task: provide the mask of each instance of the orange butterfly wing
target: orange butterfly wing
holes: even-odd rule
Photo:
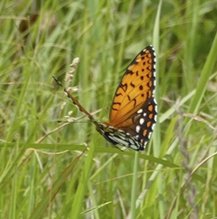
[[[143,146],[149,140],[149,136],[153,129],[153,125],[156,123],[155,118],[157,114],[156,109],[156,104],[154,99],[155,79],[155,54],[154,50],[152,46],[148,46],[139,53],[129,66],[126,71],[118,87],[114,96],[112,105],[110,113],[110,121],[105,123],[105,124],[124,131],[137,139]]]

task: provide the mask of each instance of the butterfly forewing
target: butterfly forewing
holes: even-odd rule
[[[120,123],[126,119],[126,115],[128,111],[131,115],[135,112],[144,104],[144,102],[151,98],[153,95],[155,75],[155,56],[153,48],[150,46],[140,52],[137,56],[132,62],[127,69],[118,87],[114,96],[112,105],[110,113],[110,121],[109,121],[112,125],[116,127]]]

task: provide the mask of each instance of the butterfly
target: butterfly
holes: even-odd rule
[[[154,97],[155,85],[155,77],[156,67],[155,69],[156,59],[155,51],[152,46],[148,46],[139,53],[127,68],[116,90],[111,106],[109,120],[108,122],[98,122],[72,95],[66,88],[64,88],[60,82],[53,76],[54,80],[62,87],[67,95],[72,101],[82,112],[88,116],[92,123],[96,126],[96,130],[109,142],[115,145],[125,146],[137,151],[144,150],[146,145],[149,140],[155,124],[157,115],[157,104]]]

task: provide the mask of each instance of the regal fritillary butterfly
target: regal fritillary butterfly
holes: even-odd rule
[[[118,144],[122,146],[128,147],[138,151],[140,150],[144,150],[145,146],[149,140],[155,123],[156,123],[157,109],[157,105],[154,98],[155,82],[155,68],[156,58],[154,49],[152,46],[148,46],[141,51],[130,64],[124,74],[114,96],[110,112],[109,121],[101,123],[95,120],[93,116],[64,88],[64,90],[68,96],[79,109],[88,116],[91,121],[95,124],[97,130],[106,140],[115,145]],[[54,78],[58,84],[62,85],[54,76]]]

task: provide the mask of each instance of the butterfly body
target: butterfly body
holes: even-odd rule
[[[157,109],[157,105],[154,98],[155,82],[155,67],[156,59],[155,52],[152,46],[148,46],[139,53],[131,63],[124,74],[118,87],[117,88],[113,99],[108,122],[101,123],[95,120],[91,114],[85,110],[77,100],[65,89],[64,90],[68,96],[79,109],[86,114],[95,125],[97,130],[106,140],[115,145],[118,144],[122,146],[128,147],[134,150],[144,150],[145,146],[149,140],[155,124],[156,123]]]

